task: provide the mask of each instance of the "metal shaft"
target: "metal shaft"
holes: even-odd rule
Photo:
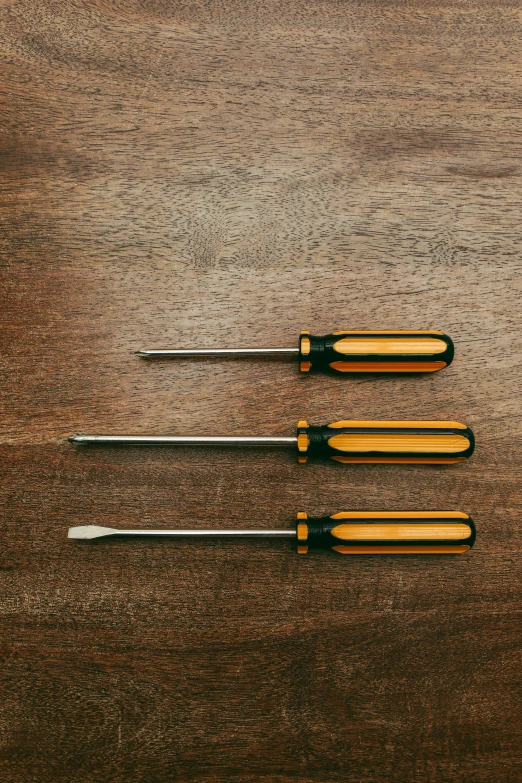
[[[213,538],[220,537],[230,538],[235,537],[245,538],[243,537],[257,538],[264,537],[295,538],[297,534],[295,529],[208,529],[176,529],[172,530],[154,529],[119,529],[90,525],[70,528],[68,532],[68,539],[91,540],[104,537],[123,536],[190,537],[202,538],[209,537]]]
[[[111,435],[93,435],[77,434],[69,438],[70,443],[91,445],[138,445],[147,446],[151,445],[180,446],[271,446],[295,446],[297,442],[297,437],[239,437],[159,436]]]
[[[249,349],[187,349],[165,350],[140,350],[134,353],[137,356],[143,358],[164,358],[187,357],[224,356],[237,357],[262,356],[299,355],[299,348],[253,348]]]
[[[202,537],[295,537],[297,534],[295,530],[288,530],[278,529],[274,530],[258,529],[203,529],[199,530],[195,529],[164,530],[158,529],[152,530],[117,530],[114,534],[121,535],[155,536]]]

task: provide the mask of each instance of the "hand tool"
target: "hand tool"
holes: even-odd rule
[[[166,537],[223,538],[245,537],[262,538],[271,537],[296,539],[298,554],[306,554],[310,548],[326,549],[343,554],[460,554],[469,550],[475,542],[476,532],[473,521],[469,515],[456,511],[385,512],[371,511],[348,511],[321,518],[309,518],[305,512],[297,513],[297,523],[295,529],[191,529],[168,530],[156,529],[117,529],[90,525],[70,528],[68,532],[68,538],[86,540],[112,536],[162,536]]]
[[[305,463],[309,456],[321,457],[343,463],[404,463],[449,464],[463,461],[474,452],[474,437],[472,431],[464,424],[447,421],[361,421],[337,421],[323,426],[311,426],[305,421],[299,421],[296,437],[213,437],[106,435],[92,435],[78,434],[68,438],[71,443],[82,445],[190,446],[297,446],[298,462]]]
[[[307,331],[302,331],[299,340],[299,346],[294,348],[205,349],[157,350],[140,350],[134,354],[143,358],[174,358],[220,356],[233,358],[254,356],[292,356],[298,359],[301,373],[313,370],[333,371],[344,373],[412,373],[433,372],[449,365],[454,357],[453,341],[447,336],[439,331],[338,331],[325,336],[313,336]]]

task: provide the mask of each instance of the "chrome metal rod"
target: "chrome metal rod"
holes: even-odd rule
[[[152,529],[118,529],[89,525],[70,528],[68,532],[68,538],[84,540],[91,540],[97,538],[113,536],[146,536],[181,537],[195,537],[199,538],[210,537],[252,537],[256,538],[263,537],[295,538],[297,534],[295,529],[277,529],[273,530],[261,529],[176,529],[172,530]]]
[[[237,357],[260,356],[265,355],[269,356],[290,355],[295,356],[299,355],[299,348],[253,348],[249,349],[205,349],[147,350],[140,350],[135,352],[135,355],[142,358],[164,358],[187,357],[224,356]]]
[[[118,534],[123,535],[183,536],[204,537],[294,537],[297,535],[295,530],[245,529],[223,529],[219,530],[213,529],[180,529],[178,530],[117,530]]]
[[[105,435],[93,435],[77,434],[70,437],[69,441],[74,444],[97,445],[126,445],[159,446],[281,446],[295,446],[297,442],[297,437],[235,437],[163,436]]]

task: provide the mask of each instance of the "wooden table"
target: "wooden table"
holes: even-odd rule
[[[2,620],[1,780],[10,783],[153,783],[166,781],[208,783],[517,783],[522,777],[520,616],[521,164],[520,106],[521,6],[516,2],[336,2],[332,0],[84,3],[22,0],[3,4],[2,206],[3,312],[1,457],[3,466],[0,605]],[[320,514],[346,509],[457,509],[472,513],[478,528],[477,548],[462,558],[342,558],[323,553],[298,558],[289,543],[118,541],[87,545],[66,540],[67,527],[82,524],[136,526],[290,526],[297,510]],[[71,433],[290,434],[302,416],[316,423],[343,418],[439,418],[465,421],[475,429],[479,446],[471,462],[456,467],[299,465],[290,450],[76,449],[66,441]],[[457,357],[450,369],[428,377],[305,377],[286,361],[143,362],[132,355],[138,347],[293,346],[301,327],[323,334],[334,328],[441,328],[456,339]]]

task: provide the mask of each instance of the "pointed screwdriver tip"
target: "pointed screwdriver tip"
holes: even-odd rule
[[[69,528],[68,533],[68,539],[89,540],[101,537],[109,536],[118,532],[116,529],[91,525],[86,526],[81,526]]]
[[[150,354],[149,353],[148,351],[144,350],[139,350],[134,352],[134,355],[141,358],[148,358]]]

